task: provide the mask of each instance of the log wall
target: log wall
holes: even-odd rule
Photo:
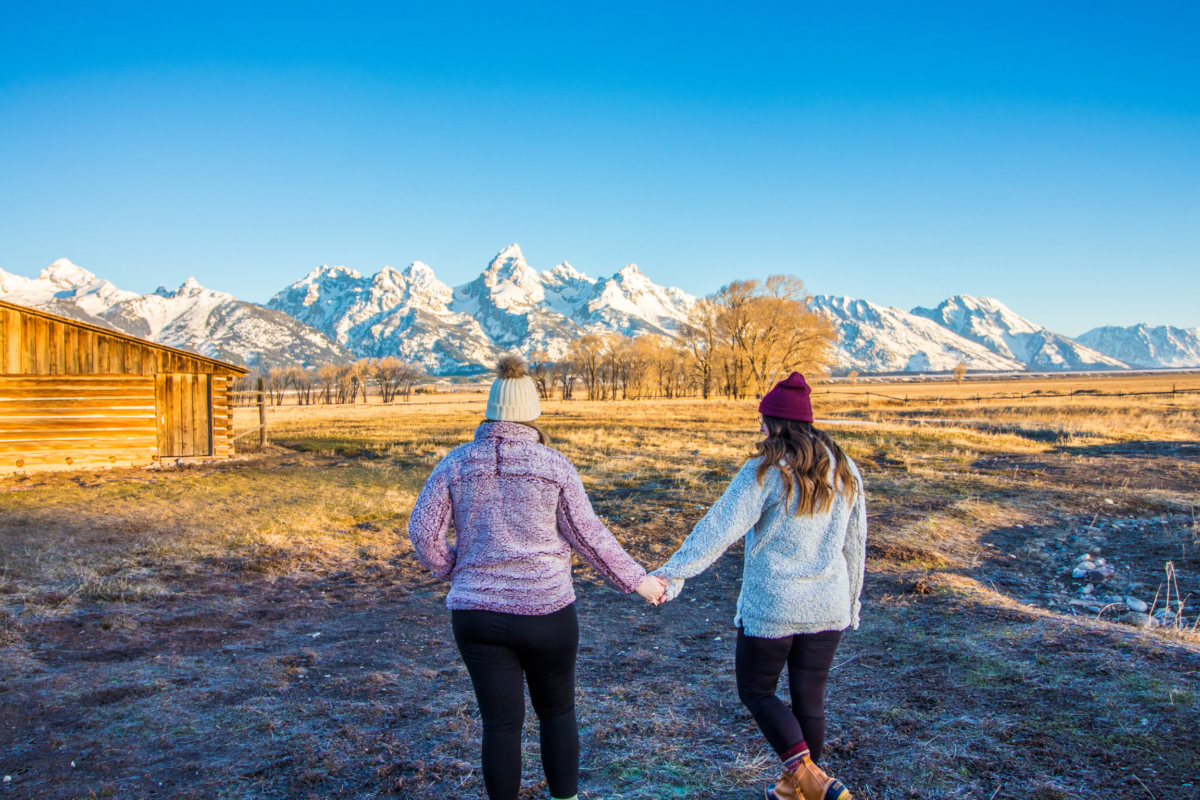
[[[0,374],[49,375],[120,374],[147,376],[162,373],[220,374],[244,374],[247,370],[217,361],[68,319],[0,302]]]
[[[157,456],[154,377],[133,376],[62,376],[55,379],[33,376],[0,376],[0,475],[19,470],[66,469],[103,466],[128,466],[148,464]]]
[[[232,457],[232,381],[246,369],[64,318],[0,301],[0,474],[30,470],[145,465],[155,459]]]

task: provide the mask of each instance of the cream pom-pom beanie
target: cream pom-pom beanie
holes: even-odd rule
[[[535,384],[527,373],[527,368],[523,360],[517,356],[504,356],[498,363],[496,370],[498,376],[492,384],[486,409],[486,418],[495,421],[530,422],[539,417],[541,413],[539,399]]]

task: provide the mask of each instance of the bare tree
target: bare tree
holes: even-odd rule
[[[357,395],[361,392],[364,403],[368,402],[367,389],[367,382],[371,374],[370,359],[362,359],[350,365],[347,375],[350,384],[349,393],[349,400],[351,404],[355,403]]]
[[[967,366],[965,362],[962,361],[958,362],[953,371],[953,376],[956,384],[961,385],[967,373]]]
[[[541,399],[546,400],[550,399],[550,391],[553,385],[548,383],[553,365],[550,359],[549,354],[541,350],[533,350],[527,359],[528,367],[528,372],[536,387]]]
[[[609,336],[601,334],[586,334],[570,344],[569,354],[579,378],[587,390],[589,400],[603,399],[606,393],[605,378],[605,370],[609,346]]]
[[[337,365],[331,364],[325,364],[316,369],[316,376],[315,380],[319,388],[319,395],[327,405],[333,403],[333,393],[338,381],[339,369]]]
[[[287,388],[290,383],[289,371],[278,367],[273,367],[268,372],[266,376],[265,384],[271,404],[277,406],[281,405]]]
[[[551,386],[559,386],[559,395],[562,400],[573,400],[573,388],[577,379],[574,364],[570,357],[559,359],[551,368]]]
[[[706,400],[711,399],[721,344],[718,326],[718,306],[712,299],[701,299],[690,310],[687,321],[681,326],[676,336],[676,340],[697,376],[701,396]]]
[[[354,401],[351,391],[357,392],[357,388],[352,381],[353,366],[349,364],[345,364],[337,366],[337,373],[335,379],[335,391],[336,401],[339,405]]]
[[[314,399],[313,393],[316,375],[313,370],[298,366],[294,366],[287,369],[287,378],[296,391],[296,397],[297,405],[308,405],[313,403]]]
[[[409,402],[414,385],[425,377],[423,370],[418,366],[410,363],[402,362],[396,379],[399,387],[399,392],[403,397],[405,402]]]
[[[386,404],[393,403],[400,386],[400,381],[407,364],[394,356],[388,356],[383,358],[376,359],[370,362],[370,370],[374,381],[379,389],[381,401]]]

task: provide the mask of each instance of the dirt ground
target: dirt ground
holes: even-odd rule
[[[453,646],[443,585],[421,571],[403,534],[407,510],[429,468],[475,424],[469,416],[421,417],[421,447],[411,418],[376,447],[370,431],[280,429],[274,446],[239,463],[172,469],[20,476],[0,481],[0,773],[0,796],[19,798],[430,798],[482,796],[477,753],[480,727],[468,679]],[[1189,599],[1173,624],[1151,630],[1120,622],[1112,598],[1136,597],[1163,608],[1167,584],[1179,597],[1200,596],[1200,535],[1192,512],[1200,489],[1200,443],[1128,437],[1052,440],[1017,432],[919,431],[864,425],[834,431],[863,469],[868,489],[870,541],[862,627],[844,637],[830,681],[827,768],[862,798],[1158,798],[1200,798],[1200,641]],[[772,776],[775,762],[734,692],[732,615],[740,584],[741,550],[734,547],[672,603],[656,609],[607,587],[586,566],[575,569],[582,634],[578,696],[586,798],[753,798]],[[652,567],[663,562],[725,485],[753,441],[753,406],[699,411],[670,407],[633,417],[614,409],[606,417],[562,411],[545,422],[581,470],[597,510],[635,557]],[[547,797],[539,772],[535,719],[530,711],[525,738],[525,797]],[[1073,579],[1070,570],[1085,553],[1115,570],[1104,579]],[[664,415],[683,421],[690,439],[665,429]]]

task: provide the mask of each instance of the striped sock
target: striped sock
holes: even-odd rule
[[[783,763],[784,770],[788,772],[795,772],[799,769],[803,762],[804,757],[808,756],[810,751],[805,742],[801,741],[784,752],[781,756]]]

